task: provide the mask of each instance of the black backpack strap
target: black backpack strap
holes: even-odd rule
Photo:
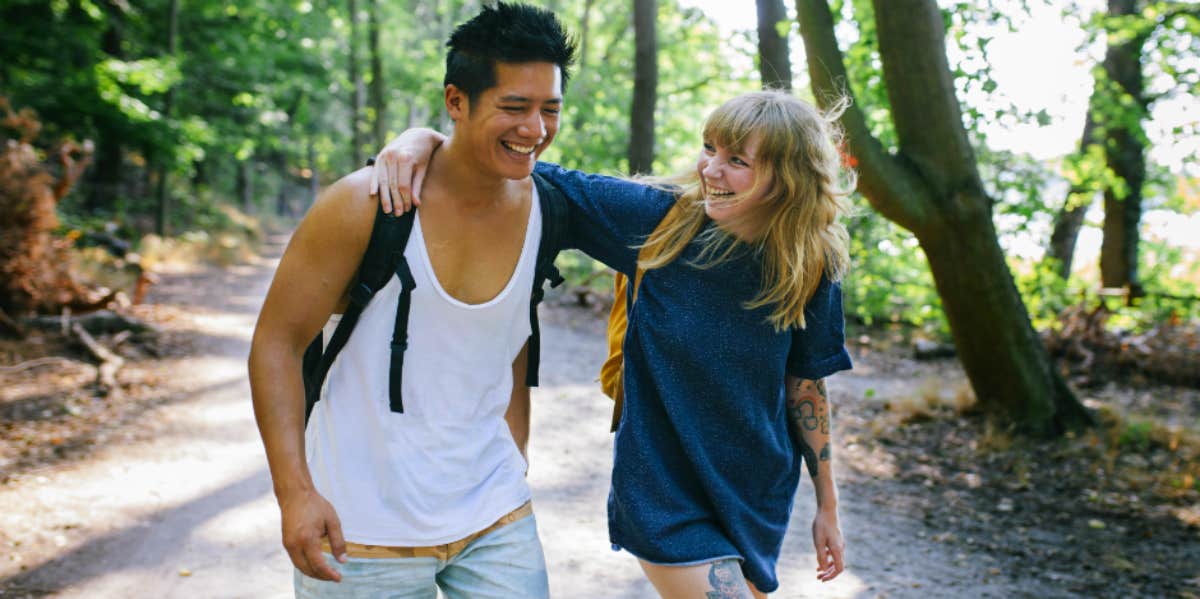
[[[401,255],[396,264],[395,274],[400,278],[402,288],[397,305],[392,339],[390,346],[389,388],[389,403],[391,411],[397,413],[403,413],[402,388],[403,360],[408,343],[407,333],[412,291],[416,288],[416,284],[406,259]],[[403,248],[397,250],[402,254]]]
[[[415,217],[415,210],[394,218],[378,208],[370,239],[349,295],[349,303],[327,345],[322,348],[322,335],[318,335],[306,350],[303,364],[306,401],[306,422],[320,396],[322,386],[332,364],[348,340],[362,312],[375,294],[389,282],[392,276],[400,271],[403,263],[403,272],[409,273],[403,254]],[[404,308],[404,329],[400,337],[406,344],[407,336],[407,304]],[[415,284],[407,287],[410,294]],[[398,393],[393,402],[399,401]],[[407,281],[413,280],[410,273]],[[397,316],[397,326],[401,317]],[[405,283],[403,275],[400,280]]]
[[[544,298],[544,282],[549,281],[552,288],[562,284],[564,279],[554,263],[555,258],[563,246],[567,227],[567,200],[559,188],[535,172],[533,178],[538,194],[542,218],[542,234],[539,246],[530,304],[530,318],[531,332],[529,343],[525,384],[530,387],[538,386],[540,358],[540,330],[537,311],[538,306]]]

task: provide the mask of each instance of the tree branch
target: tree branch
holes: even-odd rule
[[[962,122],[962,115],[946,53],[944,19],[935,0],[874,0],[873,5],[883,71],[901,156],[914,167],[936,198],[983,197],[983,187],[973,150]],[[970,201],[941,207],[943,212],[954,214],[988,208],[987,202]]]
[[[660,94],[664,97],[670,97],[674,95],[693,92],[703,88],[718,78],[717,76],[708,76],[694,83],[666,91]]]
[[[844,95],[853,101],[838,120],[846,132],[850,153],[857,159],[859,175],[858,188],[874,208],[887,218],[910,230],[916,230],[925,221],[932,202],[921,181],[882,146],[878,139],[871,134],[864,115],[854,98],[849,85],[842,53],[837,44],[832,16],[826,0],[795,0],[814,96],[823,109]]]

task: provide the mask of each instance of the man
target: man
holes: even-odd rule
[[[530,176],[538,156],[553,140],[574,47],[551,12],[500,2],[460,26],[449,39],[444,101],[456,130],[432,160],[404,254],[416,286],[411,291],[400,410],[389,390],[389,354],[399,350],[390,341],[402,283],[395,276],[366,305],[353,332],[328,371],[323,392],[306,428],[301,366],[304,348],[323,327],[330,331],[349,302],[351,286],[375,224],[377,204],[368,191],[370,171],[365,168],[336,182],[321,195],[297,230],[282,259],[258,320],[249,362],[254,407],[281,511],[284,545],[296,568],[295,589],[299,597],[374,596],[434,597],[439,586],[448,597],[545,597],[548,593],[544,561],[529,503],[524,450],[528,432],[528,389],[524,384],[530,334],[529,305],[542,216]]]

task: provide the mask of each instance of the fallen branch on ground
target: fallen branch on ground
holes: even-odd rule
[[[50,364],[63,363],[69,364],[75,361],[68,358],[56,356],[49,356],[30,360],[9,366],[0,366],[0,373],[11,374],[41,366]]]
[[[97,389],[103,397],[118,390],[115,373],[124,365],[125,360],[121,357],[103,346],[77,322],[71,324],[71,329],[92,354],[96,358],[101,361],[97,376]]]

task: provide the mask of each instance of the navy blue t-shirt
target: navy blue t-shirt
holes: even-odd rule
[[[785,375],[815,380],[852,367],[845,348],[840,287],[824,279],[806,308],[806,328],[777,333],[768,322],[770,307],[747,310],[744,305],[758,295],[761,284],[761,260],[750,248],[742,247],[730,259],[703,270],[691,265],[701,247],[695,242],[672,264],[645,272],[636,302],[630,306],[624,349],[624,409],[615,439],[615,455],[608,509],[610,541],[648,562],[679,565],[702,563],[725,557],[741,558],[744,575],[762,592],[773,592],[778,586],[775,569],[802,468],[800,453],[789,429],[785,398]],[[651,233],[676,199],[672,193],[620,179],[565,170],[555,165],[539,164],[536,171],[560,187],[569,200],[569,243],[620,272],[630,275],[636,270],[637,247]]]

